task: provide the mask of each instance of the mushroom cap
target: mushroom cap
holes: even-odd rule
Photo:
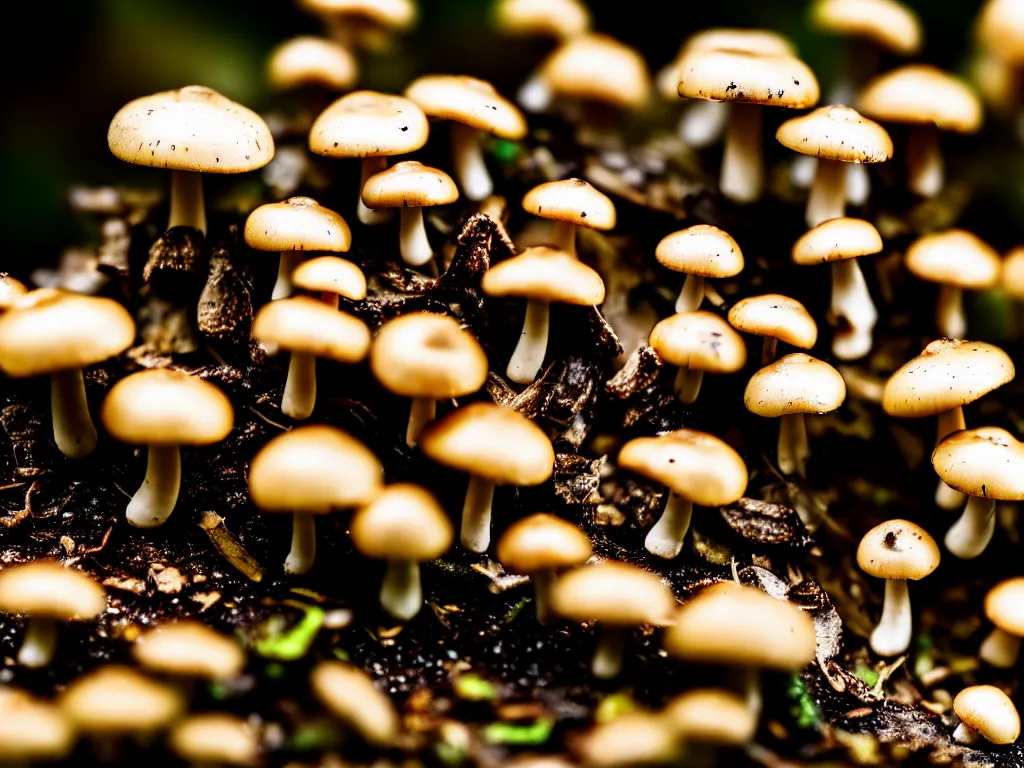
[[[367,289],[365,276],[360,268],[351,262],[335,256],[320,256],[306,261],[296,267],[292,274],[292,281],[295,286],[304,290],[334,294],[353,301],[360,301],[366,298]]]
[[[569,38],[589,31],[591,24],[591,15],[586,5],[579,0],[499,0],[495,5],[493,12],[494,23],[499,30],[509,35],[526,36],[543,36],[559,39]]]
[[[824,106],[816,109],[808,114],[787,120],[777,130],[776,139],[784,146],[799,153],[815,156],[821,159],[851,163],[878,163],[891,159],[893,151],[892,141],[887,131],[879,124],[862,116],[854,109],[843,106]]]
[[[543,571],[574,567],[587,561],[593,553],[591,541],[577,526],[563,519],[547,513],[536,513],[519,520],[509,527],[498,541],[497,550],[497,559],[507,569],[515,573],[532,574]]]
[[[747,485],[747,467],[737,452],[725,442],[712,435],[690,429],[681,429],[655,437],[641,437],[630,440],[621,449],[617,462],[620,467],[661,483],[674,493],[701,506],[718,506],[733,503],[743,496]]]
[[[308,35],[294,37],[279,44],[272,50],[267,66],[267,78],[272,89],[284,91],[309,86],[320,87],[335,91],[343,91],[352,87],[356,80],[358,72],[358,65],[354,56],[343,46],[329,39]]]
[[[28,290],[24,284],[7,273],[0,273],[0,311],[4,311],[12,307],[15,302],[22,296],[26,294]]]
[[[1024,298],[1024,247],[1017,247],[1010,250],[1006,255],[1002,263],[1001,282],[1004,291],[1011,297],[1018,300]]]
[[[920,20],[914,11],[897,0],[820,0],[811,7],[810,18],[813,26],[824,31],[843,36],[866,38],[877,45],[900,55],[913,55],[921,49],[923,35]]]
[[[1024,446],[1008,431],[995,427],[982,427],[954,432],[946,437],[935,447],[931,459],[936,473],[950,486],[969,495],[999,500],[1016,501],[1024,500]]]
[[[552,608],[557,614],[576,622],[596,621],[610,626],[633,627],[645,624],[662,625],[668,622],[676,604],[672,591],[657,575],[627,563],[608,560],[598,564],[584,566],[564,574],[558,579],[552,592]]]
[[[83,620],[95,618],[106,610],[107,595],[103,587],[89,576],[75,569],[61,566],[57,561],[41,559],[17,565],[5,566],[0,572],[0,611],[32,617],[49,618],[60,621]]]
[[[105,665],[72,681],[62,693],[58,702],[61,709],[80,731],[91,734],[108,735],[151,732],[164,728],[180,717],[186,709],[186,703],[180,691],[172,686],[154,681],[128,667],[113,665]]]
[[[203,713],[189,716],[174,726],[168,737],[168,745],[180,758],[190,763],[202,765],[208,764],[246,766],[253,765],[258,761],[261,750],[259,733],[243,718],[227,713]]]
[[[440,464],[481,477],[493,483],[526,486],[538,485],[548,480],[553,473],[554,451],[549,439],[538,426],[514,409],[484,402],[478,402],[465,406],[429,424],[420,435],[420,447],[427,457]]]
[[[784,55],[759,55],[736,50],[694,50],[686,55],[680,65],[680,81],[678,85],[678,94],[685,97],[717,101],[728,101],[798,109],[813,107],[818,101],[820,95],[818,83],[813,73],[804,62],[794,56]]]
[[[708,311],[698,310],[675,314],[658,322],[649,335],[649,344],[667,364],[713,373],[733,373],[742,369],[746,363],[746,346],[742,338],[724,319]]]
[[[320,425],[307,425],[292,429],[275,437],[257,453],[251,464],[249,474],[249,490],[253,501],[263,512],[278,513],[304,512],[318,514],[326,514],[337,508],[358,507],[371,501],[383,490],[383,470],[375,455],[356,439],[336,428]]]
[[[985,597],[984,606],[985,615],[994,625],[1003,631],[1019,637],[1024,637],[1024,577],[1015,577],[1003,581],[991,588]]]
[[[973,134],[980,128],[983,118],[982,105],[977,95],[965,82],[932,66],[923,64],[910,64],[877,76],[865,85],[858,97],[858,108],[863,114],[884,122],[919,124],[935,124],[939,129]]]
[[[399,483],[386,487],[378,497],[355,513],[350,526],[350,536],[356,548],[366,557],[420,562],[437,558],[449,549],[453,536],[452,526],[444,510],[433,494],[421,487],[410,483]]]
[[[750,412],[766,417],[778,417],[789,414],[820,414],[835,410],[841,406],[846,396],[846,386],[843,377],[829,364],[803,353],[795,353],[786,356],[757,371],[748,382],[744,395],[744,404]]]
[[[320,205],[313,199],[306,197],[293,197],[281,202],[265,204],[255,209],[246,220],[244,238],[247,245],[255,250],[276,252],[287,251],[314,251],[347,252],[351,245],[351,232],[347,223],[341,215]]]
[[[452,120],[506,139],[520,139],[526,136],[527,130],[526,120],[522,113],[513,103],[501,96],[491,83],[472,77],[456,75],[425,75],[416,79],[406,88],[405,96],[419,106],[429,117]]]
[[[943,232],[921,236],[908,247],[905,256],[905,265],[910,272],[921,279],[967,289],[981,289],[991,287],[998,283],[1002,265],[998,253],[989,245],[973,234],[961,229],[953,229]]]
[[[59,760],[67,757],[74,748],[76,737],[71,725],[57,707],[18,691],[13,691],[8,695],[0,697],[0,761],[9,765],[31,764],[36,761]]]
[[[550,220],[570,222],[579,226],[602,230],[612,230],[616,225],[616,209],[611,199],[584,180],[576,178],[543,183],[530,189],[523,198],[522,205],[527,212]]]
[[[712,225],[695,225],[668,235],[661,240],[656,248],[655,256],[659,263],[671,270],[711,278],[721,278],[732,277],[740,273],[744,266],[743,254],[735,240],[726,232]]]
[[[569,38],[545,60],[540,69],[541,75],[554,94],[559,98],[599,102],[620,108],[635,108],[643,105],[648,99],[651,88],[650,76],[643,56],[635,49],[605,34],[589,33]]]
[[[397,739],[399,728],[399,717],[389,697],[377,688],[367,674],[354,666],[336,661],[322,661],[313,669],[310,680],[313,693],[329,711],[357,732],[361,738],[374,745],[384,747],[392,746]]]
[[[728,315],[728,322],[739,331],[756,335],[772,337],[789,345],[805,349],[813,348],[817,340],[818,331],[815,321],[803,304],[795,299],[779,294],[767,294],[742,299],[730,308]]]
[[[251,334],[261,342],[276,344],[281,348],[293,352],[308,354],[345,363],[357,363],[367,356],[372,336],[365,323],[357,318],[307,296],[294,296],[265,304],[256,315]]]
[[[204,380],[172,369],[149,369],[137,372],[118,381],[108,392],[101,409],[101,416],[105,429],[119,441],[139,445],[204,445],[218,442],[227,437],[233,427],[234,415],[231,401],[216,385]]]
[[[11,310],[0,316],[0,368],[10,377],[19,378],[48,374],[63,370],[88,367],[119,354],[131,345],[135,337],[135,325],[131,315],[120,304],[110,299],[70,293],[51,288],[33,290],[16,300]]]
[[[702,688],[687,691],[673,698],[665,708],[664,715],[678,736],[688,742],[741,746],[751,742],[757,729],[757,718],[743,698],[728,690],[713,688]]]
[[[403,161],[369,178],[364,185],[362,191],[362,200],[367,207],[374,209],[401,207],[426,207],[446,204],[455,202],[459,196],[457,187],[449,175],[438,169],[426,166],[416,161]]]
[[[877,229],[867,220],[843,217],[825,221],[804,233],[796,242],[792,249],[792,260],[799,265],[814,265],[879,253],[883,247],[882,239]]]
[[[978,732],[988,741],[1000,745],[1011,744],[1017,740],[1021,729],[1020,717],[1016,708],[1011,699],[1000,689],[990,685],[976,685],[965,688],[958,693],[953,702],[954,712],[966,726]]]
[[[576,741],[574,748],[582,763],[589,768],[634,768],[638,766],[663,765],[679,765],[678,758],[682,749],[677,736],[659,714],[636,710],[625,713],[612,720],[593,726]]]
[[[358,17],[385,27],[396,29],[407,29],[417,22],[417,4],[412,0],[299,0],[299,6],[308,12],[323,16],[343,16]]]
[[[597,272],[568,253],[544,246],[537,246],[526,249],[519,254],[490,267],[483,275],[481,286],[486,294],[493,297],[521,297],[549,302],[585,306],[595,306],[602,303],[605,297],[605,285]]]
[[[220,633],[197,621],[184,620],[172,623],[163,624],[143,634],[132,646],[132,655],[136,662],[145,669],[151,672],[214,680],[235,678],[240,675],[246,664],[246,654],[243,648],[231,638]]]
[[[864,535],[857,549],[857,563],[864,572],[876,578],[906,580],[918,580],[931,574],[940,563],[940,551],[938,545],[929,533],[915,523],[901,519],[894,519],[875,526]]]
[[[315,154],[340,158],[357,158],[398,155],[416,151],[424,146],[429,136],[429,125],[427,117],[419,106],[405,97],[365,90],[360,90],[343,96],[326,108],[313,123],[309,135],[309,148]]]
[[[970,403],[1013,379],[1015,374],[1013,362],[1003,350],[989,343],[966,341],[945,338],[933,341],[916,357],[906,363],[890,376],[884,387],[882,405],[885,412],[891,416],[910,418],[929,416]]]
[[[787,670],[800,669],[815,658],[816,636],[813,620],[803,611],[789,602],[772,597],[756,588],[730,582],[720,582],[702,591],[682,606],[663,637],[663,646],[670,655],[691,662]]]
[[[751,28],[720,28],[705,29],[694,33],[686,39],[679,53],[679,58],[689,52],[701,50],[732,50],[761,55],[783,55],[796,56],[796,50],[791,41],[784,36],[772,30]]]
[[[234,102],[212,89],[201,86],[188,86],[177,90],[167,91],[135,99],[121,108],[112,119],[107,136],[110,152],[125,162],[174,170],[225,174],[252,171],[266,166],[275,155],[274,141],[268,126],[258,114]]]
[[[988,0],[982,7],[976,22],[975,33],[980,44],[1010,66],[1018,66],[1024,62],[1024,5],[1018,0]]]
[[[452,398],[467,395],[480,389],[486,380],[488,369],[487,356],[475,337],[450,316],[423,312],[415,312],[397,317],[383,324],[373,342],[370,352],[370,368],[378,380],[391,392],[406,397]]]

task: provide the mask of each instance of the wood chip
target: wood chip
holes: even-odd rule
[[[199,526],[206,532],[217,551],[237,570],[250,580],[257,583],[262,581],[263,575],[263,569],[259,562],[248,553],[245,549],[226,528],[223,518],[215,512],[209,511],[203,513]]]

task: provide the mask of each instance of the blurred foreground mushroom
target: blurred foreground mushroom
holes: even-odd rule
[[[3,688],[0,697],[0,764],[12,766],[29,766],[67,759],[74,748],[77,736],[71,723],[58,708],[51,704],[36,699],[18,690]]]
[[[228,681],[238,677],[246,666],[246,654],[242,646],[232,638],[224,635],[197,621],[183,620],[163,623],[142,634],[132,647],[132,656],[138,664],[151,673],[211,681]]]
[[[311,671],[310,682],[313,693],[332,715],[341,720],[364,741],[371,745],[382,748],[388,748],[394,745],[399,735],[400,719],[390,698],[377,688],[365,672],[350,665],[335,661],[322,661]]]
[[[258,731],[253,725],[237,715],[225,713],[191,714],[175,724],[168,737],[168,746],[179,758],[197,766],[253,766],[258,763],[262,750]]]

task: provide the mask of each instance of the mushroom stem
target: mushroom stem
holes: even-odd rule
[[[720,179],[720,190],[724,196],[736,203],[752,203],[761,197],[764,182],[763,171],[762,122],[761,106],[733,102],[729,106],[730,113],[728,121]]]
[[[870,195],[871,185],[870,176],[866,165],[859,163],[848,164],[846,171],[846,199],[849,205],[856,206],[862,206],[866,203]]]
[[[746,705],[748,710],[756,720],[759,718],[763,707],[763,698],[761,680],[761,676],[758,670],[753,667],[748,667],[742,670],[742,678],[741,687]]]
[[[202,178],[201,173],[174,169],[171,173],[170,206],[168,230],[177,226],[186,226],[194,228],[205,235],[207,230],[207,221],[205,211]]]
[[[938,413],[936,445],[947,436],[952,433],[966,428],[962,407],[958,406],[952,409]],[[935,502],[941,509],[950,510],[958,509],[965,504],[965,494],[950,487],[940,478],[937,485],[935,497]]]
[[[679,136],[683,143],[693,149],[703,149],[718,141],[727,127],[729,115],[729,105],[719,102],[698,99],[691,101],[680,119],[678,131]]]
[[[535,380],[542,365],[547,349],[550,321],[549,303],[533,298],[527,300],[523,326],[520,338],[507,366],[506,374],[510,380],[518,384],[529,384]]]
[[[966,332],[966,319],[963,304],[963,290],[957,287],[947,284],[941,284],[936,309],[936,323],[939,333],[943,336],[956,339],[963,339]]]
[[[838,318],[843,318],[849,327],[849,332],[837,334],[833,341],[833,352],[841,360],[853,360],[862,357],[870,351],[872,346],[872,333],[878,318],[878,314],[856,258],[836,261],[831,264],[832,288],[831,311]]]
[[[458,184],[468,199],[475,201],[483,200],[493,192],[493,183],[485,163],[478,130],[465,124],[453,121],[451,125],[451,139],[454,169]]]
[[[436,399],[428,397],[417,397],[412,400],[406,438],[406,442],[409,447],[415,446],[422,431],[436,417]]]
[[[577,257],[576,242],[576,224],[569,221],[555,221],[552,237],[553,246],[559,250]]]
[[[391,209],[372,209],[365,205],[362,199],[362,190],[370,177],[380,172],[387,170],[388,166],[387,157],[381,156],[362,157],[361,167],[360,191],[357,204],[357,218],[364,225],[373,226],[382,224],[391,220],[393,212]]]
[[[340,299],[339,294],[329,291],[320,291],[320,301],[330,308],[337,310],[340,306]]]
[[[923,197],[933,197],[942,189],[944,182],[944,164],[939,142],[939,130],[934,124],[913,125],[909,133],[907,151],[908,175],[908,187],[915,193]]]
[[[952,739],[958,743],[968,745],[975,744],[979,739],[979,733],[962,722],[961,722],[954,731]]]
[[[705,296],[705,278],[699,275],[689,274],[686,278],[675,304],[675,312],[679,313],[697,310],[701,305]]]
[[[903,653],[909,647],[912,631],[912,612],[907,581],[902,579],[887,579],[886,582],[882,614],[878,624],[871,634],[870,641],[871,648],[881,656],[893,656]]]
[[[777,454],[779,469],[784,474],[788,475],[797,472],[801,477],[806,477],[806,464],[810,454],[810,447],[807,438],[805,416],[801,413],[781,415]]]
[[[300,420],[308,419],[314,409],[316,397],[316,356],[309,354],[292,351],[281,407],[282,412],[293,419]]]
[[[543,76],[542,69],[534,70],[518,90],[516,96],[517,101],[526,111],[536,113],[546,111],[552,102],[552,93],[549,85]]]
[[[308,572],[314,563],[316,554],[316,543],[315,520],[314,514],[296,511],[293,515],[293,531],[290,551],[285,561],[284,568],[286,574],[293,575],[300,575]]]
[[[433,257],[433,250],[428,238],[421,207],[406,207],[401,209],[400,216],[400,252],[404,261],[411,266],[421,266],[429,262]]]
[[[141,528],[153,528],[164,524],[174,510],[179,494],[181,475],[180,451],[178,445],[150,445],[148,451],[147,472],[141,485],[127,506],[126,515],[128,522],[133,526]]]
[[[18,663],[28,668],[39,669],[48,666],[52,661],[58,640],[58,625],[56,620],[48,617],[28,617],[23,641],[17,657]]]
[[[81,367],[51,373],[51,406],[54,440],[60,451],[70,458],[81,458],[94,452],[97,441],[97,431],[91,417],[86,396],[83,372]]]
[[[994,667],[1006,669],[1011,668],[1015,665],[1020,654],[1021,638],[996,627],[981,644],[979,650],[979,658]]]
[[[534,586],[534,597],[536,618],[539,624],[545,624],[550,614],[551,595],[556,579],[555,572],[551,570],[542,570],[532,574],[531,579]]]
[[[486,552],[490,541],[491,510],[493,501],[494,485],[491,481],[477,475],[471,475],[463,508],[460,539],[463,547],[473,552],[480,553]]]
[[[972,559],[982,554],[992,538],[995,528],[995,500],[991,498],[970,496],[962,514],[954,525],[948,530],[944,540],[947,549],[955,556],[962,559]]]
[[[669,490],[665,509],[657,522],[650,530],[645,540],[645,547],[652,554],[665,559],[675,558],[681,550],[684,538],[690,526],[692,515],[693,506],[692,502]]]
[[[278,274],[271,296],[272,301],[289,297],[294,293],[294,285],[292,281],[292,273],[305,259],[305,253],[301,251],[281,251]]]
[[[769,336],[763,338],[761,362],[762,366],[766,366],[773,362],[776,356],[778,341],[777,337]]]
[[[805,217],[807,225],[813,228],[828,220],[844,216],[846,203],[846,163],[819,158],[815,175],[809,194]]]
[[[622,668],[626,637],[625,630],[619,627],[612,627],[599,625],[597,645],[592,661],[592,672],[597,679],[608,680],[618,676]]]
[[[703,379],[704,373],[702,370],[692,369],[680,365],[675,382],[675,387],[678,398],[683,403],[688,405],[694,403],[699,394]]]
[[[416,561],[388,559],[380,594],[380,601],[383,608],[393,617],[402,621],[409,621],[418,614],[423,602],[419,565]]]

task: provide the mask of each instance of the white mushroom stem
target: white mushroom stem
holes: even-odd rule
[[[527,300],[523,326],[521,332],[520,338],[507,366],[506,374],[511,381],[520,384],[529,384],[535,380],[542,366],[547,350],[550,322],[549,303],[533,298]]]
[[[295,290],[292,280],[292,275],[295,269],[302,264],[306,257],[305,251],[282,251],[280,257],[278,275],[271,296],[272,301],[290,297]]]
[[[984,640],[979,649],[979,657],[988,664],[994,667],[1007,669],[1014,667],[1020,654],[1021,638],[996,627]]]
[[[789,172],[790,183],[796,188],[807,189],[813,184],[817,169],[818,158],[812,155],[797,154],[791,164]]]
[[[933,197],[942,189],[944,182],[944,164],[939,142],[939,130],[934,124],[914,125],[910,130],[907,149],[908,177],[908,187],[915,193],[923,197]]]
[[[775,360],[778,344],[778,339],[773,336],[766,336],[763,338],[761,362],[762,366],[766,366]]]
[[[961,722],[954,731],[953,736],[954,741],[963,744],[969,745],[974,744],[979,741],[980,736],[979,732],[969,727],[965,723]]]
[[[202,174],[197,172],[174,170],[171,174],[170,207],[168,229],[178,226],[189,226],[199,231],[205,235],[207,230],[207,221],[205,211]]]
[[[622,627],[605,626],[599,624],[597,645],[592,661],[592,673],[599,679],[605,680],[617,677],[621,671],[626,640],[626,632]]]
[[[870,195],[871,183],[867,165],[858,163],[852,163],[846,168],[846,198],[849,204],[855,206],[865,205]]]
[[[813,228],[828,220],[844,216],[846,204],[846,163],[819,158],[815,175],[809,194],[805,216],[807,225]]]
[[[699,394],[703,379],[704,373],[702,370],[692,369],[680,365],[675,382],[675,389],[678,397],[681,402],[688,405],[694,403]]]
[[[285,561],[284,568],[286,574],[293,575],[300,575],[308,572],[314,563],[316,554],[315,516],[311,513],[295,512],[293,516],[293,531],[290,551]]]
[[[339,309],[340,305],[340,299],[339,294],[329,291],[320,291],[320,299],[322,303],[335,310]]]
[[[705,280],[704,276],[689,274],[686,278],[676,302],[675,307],[676,313],[692,311],[699,309],[705,297]]]
[[[518,102],[526,111],[536,113],[546,111],[550,105],[553,97],[551,89],[542,73],[542,69],[537,68],[520,87],[517,92],[516,98]]]
[[[421,266],[433,259],[433,250],[428,238],[422,213],[422,209],[418,207],[406,207],[401,209],[400,216],[400,252],[404,261],[411,266]]]
[[[650,530],[645,540],[645,547],[652,554],[665,559],[675,558],[681,550],[684,538],[690,526],[692,515],[693,506],[692,502],[669,490],[665,509],[656,524]]]
[[[961,406],[938,413],[937,426],[936,445],[951,433],[967,428]],[[964,505],[966,498],[965,494],[950,487],[940,478],[936,489],[935,502],[941,509],[950,510],[957,510]]]
[[[409,621],[418,614],[423,602],[419,564],[414,560],[388,560],[380,594],[381,606],[393,617],[402,621]]]
[[[963,290],[957,287],[947,284],[941,284],[936,309],[936,323],[939,333],[943,336],[956,339],[963,339],[966,333],[966,318],[963,305]]]
[[[720,189],[724,196],[737,203],[752,203],[761,197],[764,183],[762,135],[762,112],[759,106],[734,102],[729,105],[730,112],[726,135],[720,178]]]
[[[372,209],[365,205],[362,199],[362,190],[370,177],[387,169],[388,165],[387,157],[379,156],[362,158],[361,165],[360,193],[358,197],[357,208],[357,218],[364,225],[373,226],[382,224],[390,221],[393,215],[393,209]]]
[[[308,419],[314,409],[316,397],[316,356],[309,354],[292,351],[281,407],[282,412],[293,419],[300,420]]]
[[[881,656],[894,656],[905,652],[909,646],[912,632],[912,614],[907,581],[902,579],[886,579],[882,616],[878,624],[871,634],[870,641],[871,648]]]
[[[566,253],[576,256],[576,224],[570,221],[555,221],[552,237],[554,247]]]
[[[531,578],[534,588],[534,597],[536,618],[539,624],[545,624],[550,614],[551,595],[557,577],[553,570],[542,570],[532,574]]]
[[[729,115],[729,105],[720,102],[716,102],[700,99],[696,99],[691,101],[685,110],[679,123],[678,134],[683,143],[694,149],[702,149],[711,145],[720,139],[727,127]]]
[[[460,540],[463,547],[470,551],[478,553],[486,552],[490,542],[491,511],[493,502],[494,484],[485,478],[475,475],[470,475],[462,516]]]
[[[453,121],[451,125],[451,139],[454,169],[458,185],[468,199],[475,201],[483,200],[493,193],[493,183],[485,163],[478,130],[465,124]]]
[[[872,346],[872,333],[878,318],[878,312],[872,300],[864,277],[856,258],[832,262],[831,267],[832,286],[831,309],[833,314],[844,319],[849,328],[847,332],[837,335],[833,343],[833,351],[839,359],[848,360],[857,359],[867,354]]]
[[[18,663],[28,668],[37,669],[47,667],[52,662],[58,639],[58,625],[55,619],[44,617],[29,617],[26,624],[25,634],[17,658]]]
[[[971,559],[980,555],[988,545],[994,533],[995,527],[995,500],[990,498],[970,496],[962,514],[954,525],[948,530],[944,540],[947,549],[955,556],[962,559]]]
[[[51,408],[54,440],[60,451],[70,458],[80,458],[90,454],[94,451],[97,441],[97,431],[91,417],[86,396],[82,369],[76,368],[51,373]]]
[[[422,431],[436,416],[437,399],[426,397],[419,397],[412,400],[407,430],[406,441],[409,447],[415,446]]]
[[[144,528],[152,528],[164,524],[174,510],[179,494],[181,475],[180,448],[176,445],[150,445],[148,450],[147,471],[142,484],[127,506],[126,515],[128,522],[135,527]]]
[[[806,476],[806,462],[810,455],[810,446],[807,438],[805,417],[803,413],[781,415],[777,454],[779,470],[786,475],[797,473],[801,476]]]

